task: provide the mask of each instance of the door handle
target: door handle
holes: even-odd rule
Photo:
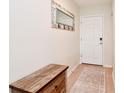
[[[104,38],[100,38],[100,41],[104,40],[102,39]]]
[[[99,44],[104,44],[102,42]]]

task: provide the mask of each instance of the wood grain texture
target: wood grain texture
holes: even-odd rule
[[[87,67],[98,67],[94,65],[82,64],[80,64],[72,73],[68,78],[67,81],[67,93],[70,93],[70,90],[71,88],[75,83],[83,69]],[[112,68],[106,68],[102,67],[105,71],[105,93],[114,93],[114,86],[112,76]]]
[[[106,87],[105,85],[106,89],[106,93],[115,93],[114,88],[114,83],[112,77],[112,68],[105,68],[105,74],[106,72],[105,77],[106,82],[105,80],[106,83]]]
[[[10,88],[20,91],[23,91],[23,93],[37,93],[45,87],[51,82],[54,81],[55,83],[54,79],[58,76],[62,74],[63,75],[62,73],[66,71],[68,67],[68,66],[63,65],[51,64],[47,66],[27,76],[11,84],[10,83]],[[48,92],[43,92],[46,93],[50,93]],[[59,80],[57,81],[62,81],[60,80]],[[19,91],[18,93],[20,93]],[[63,81],[63,78],[62,79]]]
[[[39,92],[37,93],[66,93],[66,86],[65,88],[66,84],[66,75],[65,77],[66,73],[67,72],[64,72],[58,76],[50,83]]]
[[[12,89],[11,92],[14,93],[22,93],[22,92],[18,90]],[[24,93],[24,92],[23,91],[23,93]]]

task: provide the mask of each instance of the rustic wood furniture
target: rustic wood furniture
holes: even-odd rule
[[[10,87],[12,93],[66,93],[66,74],[68,66],[63,65],[51,64],[43,68],[23,78],[11,84],[10,84],[9,88]]]

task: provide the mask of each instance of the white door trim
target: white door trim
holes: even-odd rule
[[[104,14],[95,14],[97,15],[92,15],[80,16],[80,32],[81,30],[81,22],[83,17],[102,17],[102,35],[103,33],[102,37],[103,35],[103,39],[102,52],[102,66],[106,65],[103,63],[105,63],[104,60],[104,37],[105,39],[104,34]],[[80,37],[80,44],[81,42],[81,35]],[[80,59],[80,65],[82,63]]]

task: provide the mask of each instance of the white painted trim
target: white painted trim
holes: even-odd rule
[[[74,66],[71,71],[72,72],[80,65],[78,64]]]
[[[104,68],[104,62],[105,64],[104,59],[104,34],[105,30],[104,32],[104,14],[97,14],[95,15],[90,15],[80,16],[80,34],[81,32],[81,28],[82,18],[87,17],[102,17],[102,20],[103,24],[102,22],[103,27],[102,25],[103,29],[102,27],[103,40],[102,53],[102,65]],[[81,40],[81,34],[80,36],[80,42]],[[80,65],[81,63],[81,58],[80,60]],[[110,66],[109,65],[109,67],[110,67]]]
[[[71,68],[67,75],[68,78],[78,66],[80,64],[76,64],[72,69]]]
[[[113,75],[115,75],[113,71],[112,70],[112,75],[114,87],[115,89],[115,76]]]
[[[84,63],[83,62],[81,58],[80,59],[80,64]]]
[[[90,15],[80,16],[80,20],[81,22],[81,18],[84,17],[100,17],[100,16],[104,17],[104,14],[97,14],[95,15]]]
[[[112,65],[103,65],[103,67],[112,68]]]

